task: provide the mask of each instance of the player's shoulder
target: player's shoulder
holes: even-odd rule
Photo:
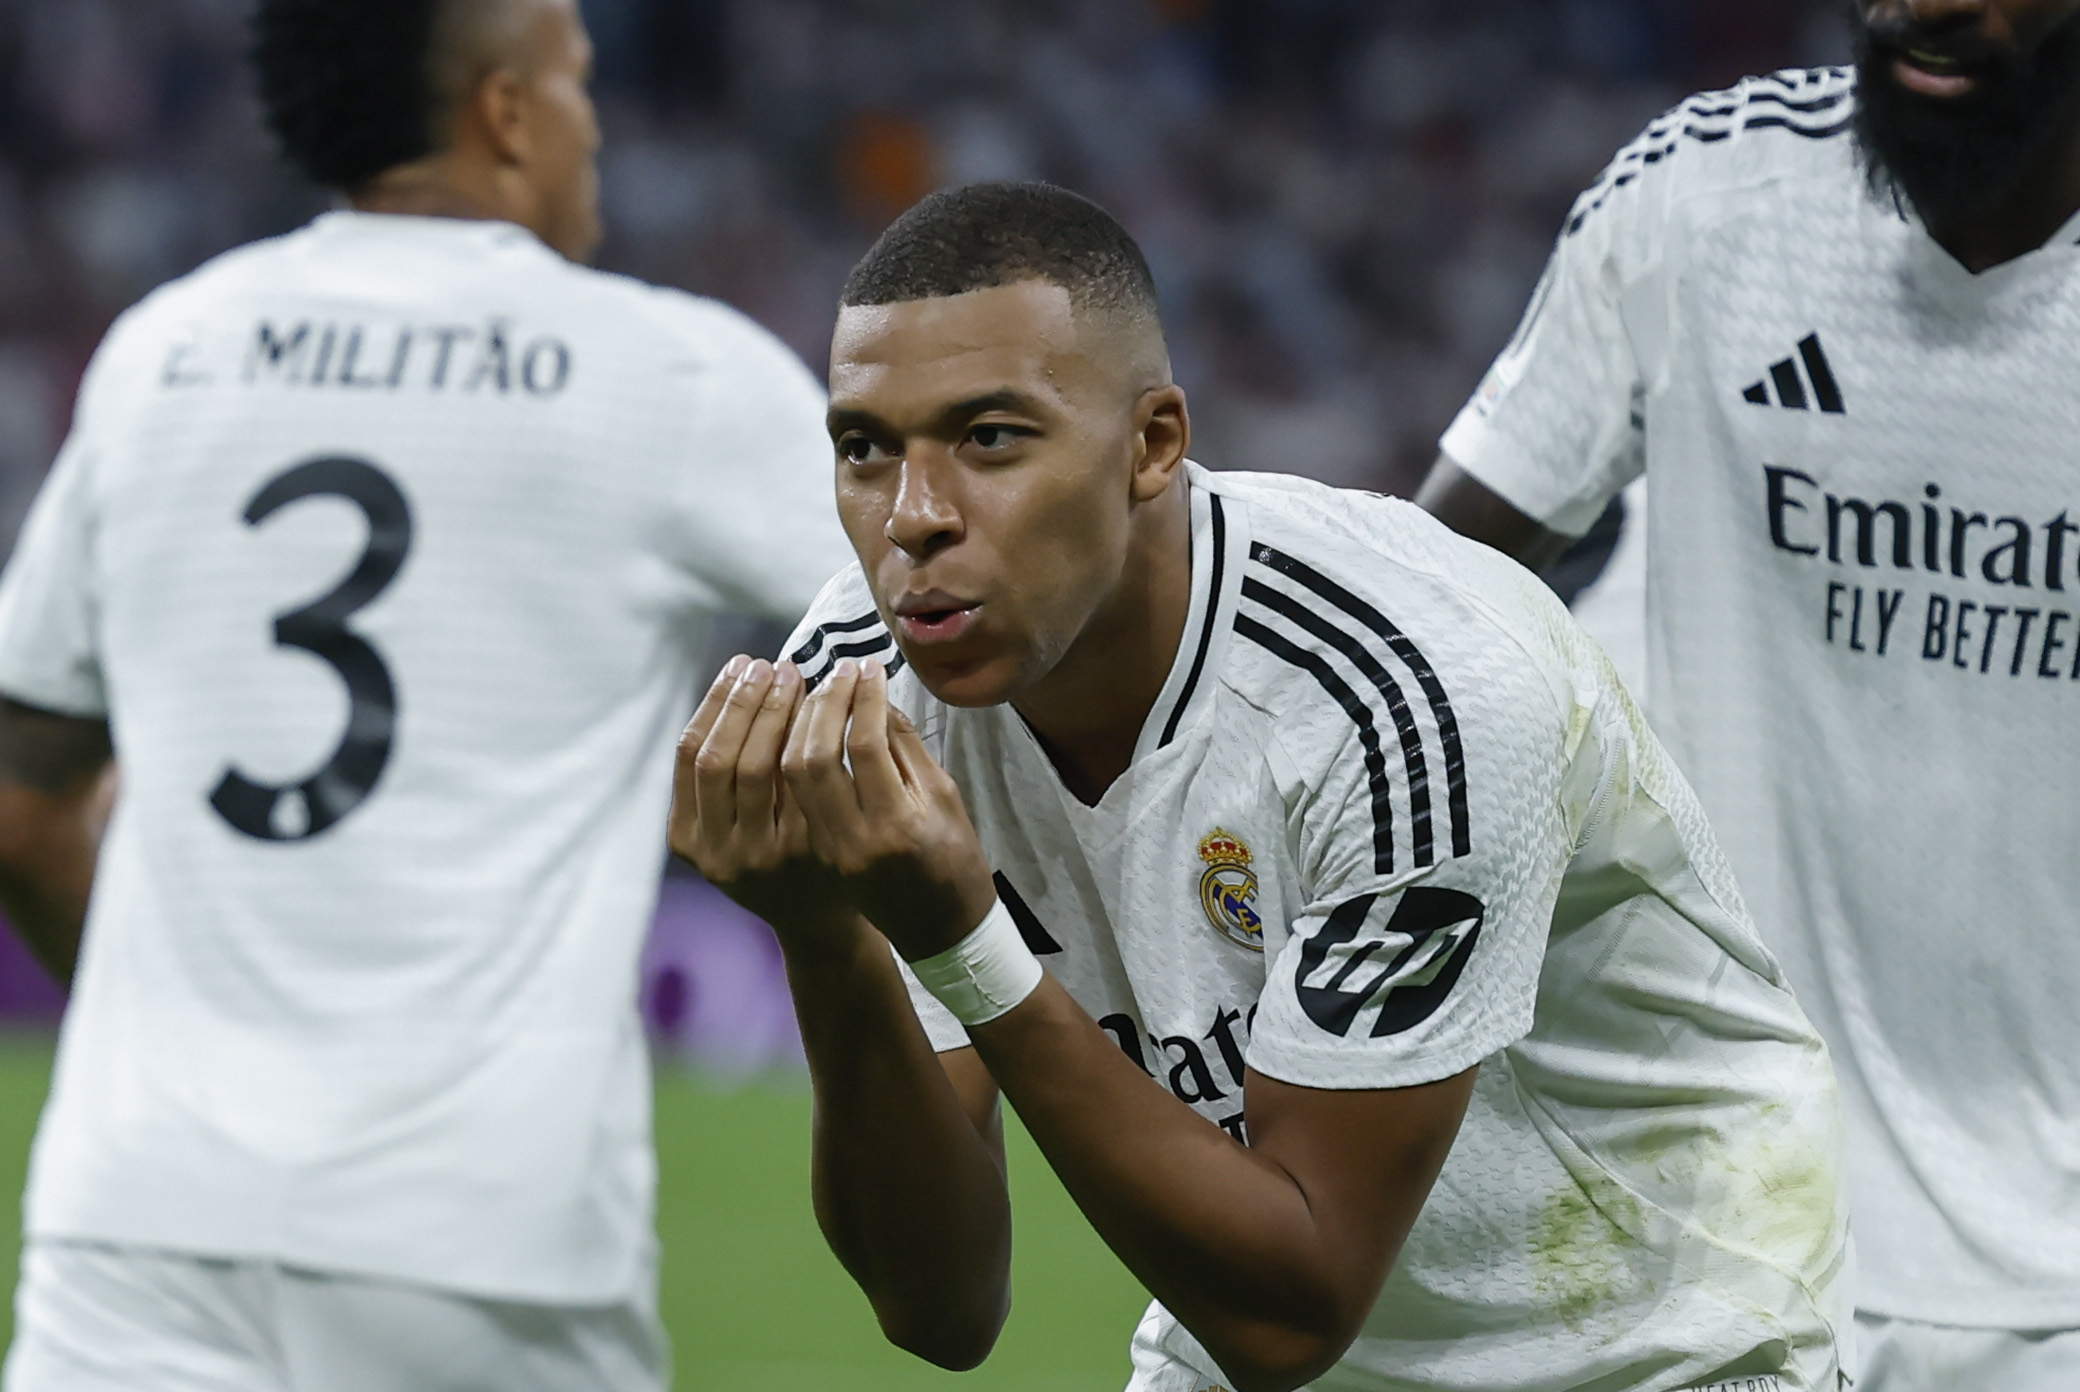
[[[1666,202],[1765,186],[1812,176],[1835,177],[1854,165],[1853,126],[1857,81],[1853,67],[1786,70],[1750,77],[1728,88],[1694,94],[1655,119],[1615,157],[1576,202],[1565,225],[1564,236],[1576,236],[1613,208],[1655,194]]]
[[[149,337],[168,326],[204,318],[225,300],[242,293],[263,277],[291,251],[300,233],[294,232],[249,242],[216,254],[186,273],[158,285],[117,316],[103,338],[103,353],[119,352],[129,343]]]
[[[1216,487],[1246,504],[1248,540],[1234,626],[1236,639],[1223,683],[1240,698],[1270,715],[1297,743],[1341,747],[1354,727],[1388,744],[1437,739],[1450,747],[1471,708],[1545,728],[1565,719],[1563,694],[1575,681],[1564,606],[1529,572],[1494,550],[1459,536],[1409,501],[1277,475],[1219,475]]]
[[[1255,590],[1277,578],[1298,585],[1340,612],[1366,611],[1365,624],[1386,624],[1388,610],[1404,614],[1412,627],[1446,627],[1469,645],[1482,645],[1498,634],[1541,624],[1558,603],[1549,589],[1527,571],[1492,548],[1460,536],[1414,503],[1387,494],[1342,488],[1290,475],[1224,473],[1210,476],[1215,489],[1246,504],[1249,545],[1243,586]],[[1424,616],[1449,614],[1449,622]]]
[[[720,301],[572,262],[513,224],[449,219],[409,219],[334,212],[289,233],[231,249],[160,289],[139,306],[159,313],[188,311],[243,294],[292,288],[310,292],[375,292],[454,310],[479,301],[492,313],[550,313],[575,325],[592,324],[601,338],[620,346],[631,368],[644,361],[678,367],[688,358],[754,372],[781,358],[803,372],[797,359],[774,335],[742,312]],[[378,267],[383,286],[369,284]]]
[[[169,343],[214,321],[224,304],[242,292],[281,255],[283,245],[296,235],[292,233],[241,245],[220,253],[182,275],[160,284],[118,314],[103,334],[82,381],[75,421],[80,426],[90,425],[112,407],[129,399],[136,382],[154,380],[162,368]]]
[[[309,225],[292,231],[247,242],[215,254],[185,274],[164,283],[141,300],[138,308],[153,305],[185,306],[243,290],[257,280],[270,279],[281,264],[296,257],[301,247],[310,240],[313,228]]]
[[[1392,878],[1472,855],[1518,853],[1538,826],[1538,808],[1553,808],[1566,770],[1582,673],[1567,643],[1565,610],[1537,579],[1498,553],[1457,536],[1409,502],[1290,479],[1221,475],[1217,484],[1241,505],[1227,511],[1247,540],[1229,549],[1241,566],[1231,634],[1219,665],[1220,701],[1214,738],[1260,748],[1308,856],[1357,853],[1376,875]]]
[[[625,327],[643,333],[651,346],[677,368],[693,365],[739,377],[784,374],[791,378],[811,378],[799,357],[778,336],[744,312],[720,300],[610,272],[574,266],[569,269],[583,280],[583,290],[597,299],[599,308]]]

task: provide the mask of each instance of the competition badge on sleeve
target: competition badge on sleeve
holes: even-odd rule
[[[1252,868],[1253,854],[1241,838],[1218,827],[1198,844],[1198,856],[1207,865],[1199,881],[1200,902],[1210,923],[1231,940],[1257,953],[1264,950],[1262,921],[1253,904],[1259,885]]]

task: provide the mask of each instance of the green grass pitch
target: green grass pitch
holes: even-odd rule
[[[1022,1129],[1008,1127],[1015,1220],[1014,1311],[995,1353],[981,1369],[966,1375],[945,1374],[884,1344],[864,1300],[828,1253],[815,1226],[807,1193],[810,1099],[803,1083],[726,1091],[670,1072],[660,1079],[657,1100],[664,1313],[673,1341],[680,1392],[832,1392],[1117,1392],[1128,1380],[1127,1341],[1147,1297],[1085,1224]],[[50,1046],[40,1040],[0,1040],[0,1192],[18,1196],[29,1142],[48,1077]],[[0,1222],[0,1268],[11,1296],[18,1222]],[[0,1310],[0,1337],[11,1333],[11,1298]]]

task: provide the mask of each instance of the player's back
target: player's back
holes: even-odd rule
[[[656,884],[672,737],[686,712],[706,614],[724,606],[789,616],[840,561],[817,387],[793,355],[732,310],[571,266],[510,224],[335,214],[296,234],[234,252],[153,296],[117,325],[90,373],[72,440],[30,527],[0,619],[15,649],[80,647],[67,680],[7,654],[0,682],[18,700],[110,717],[123,773],[31,1201],[31,1231],[283,1259],[559,1300],[624,1290],[647,1215],[646,1104],[633,1004],[635,955]]]

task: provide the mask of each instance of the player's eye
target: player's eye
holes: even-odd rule
[[[992,452],[1010,448],[1033,433],[1022,428],[1001,424],[979,424],[970,428],[968,439],[984,452]]]
[[[840,437],[836,443],[837,451],[842,459],[855,466],[864,466],[884,462],[891,457],[881,444],[865,434],[854,432]]]

